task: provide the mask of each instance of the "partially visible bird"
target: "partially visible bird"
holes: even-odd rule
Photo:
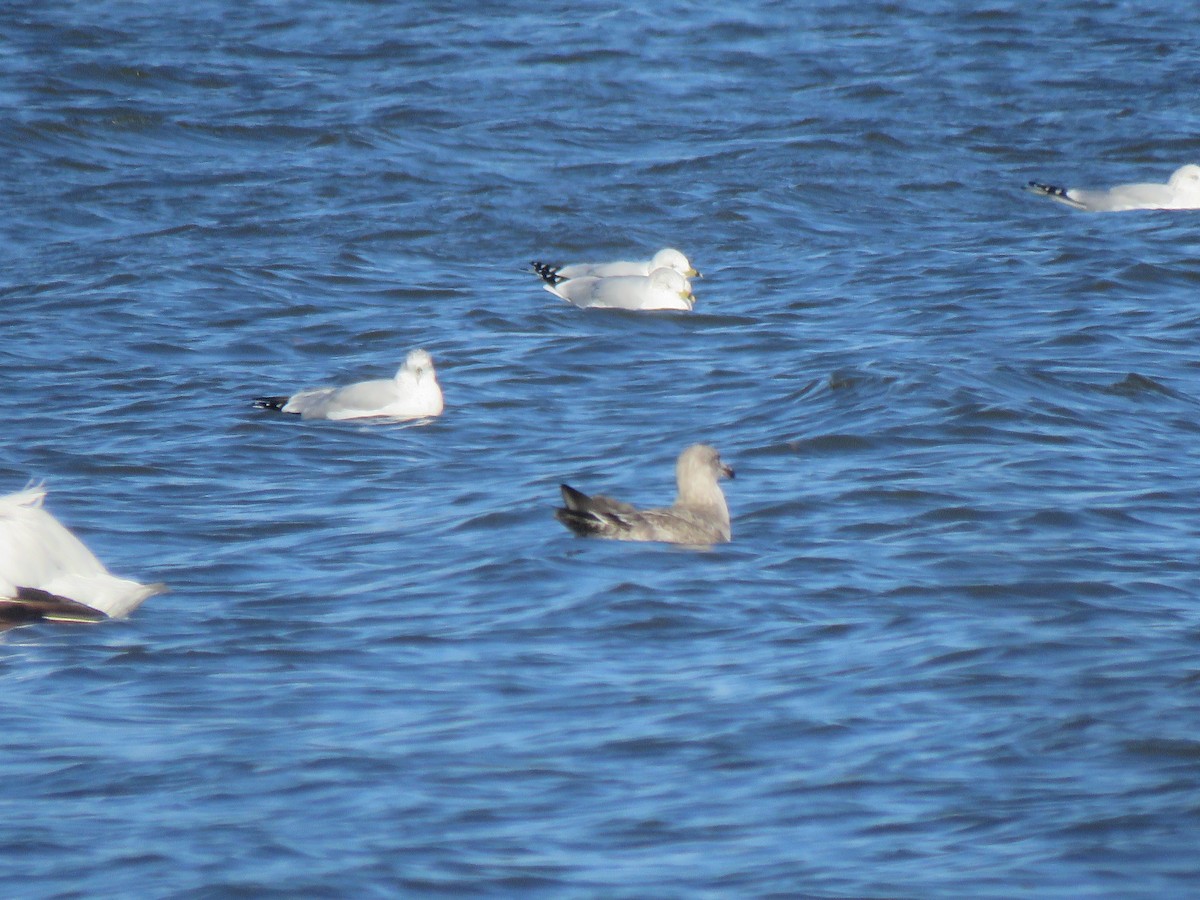
[[[42,619],[58,621],[88,622],[125,617],[148,597],[166,589],[163,584],[144,584],[113,576],[75,535],[42,508],[46,490],[39,485],[0,498],[0,629]]]

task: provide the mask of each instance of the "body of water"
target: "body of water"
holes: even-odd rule
[[[0,890],[10,897],[369,897],[439,893],[514,896],[1177,897],[1196,890],[1200,833],[1200,212],[1081,214],[1020,190],[1031,178],[1080,187],[1159,179],[1200,156],[1200,9],[1178,4],[862,2],[708,4],[506,3],[481,13],[453,3],[111,3],[4,4],[0,40],[0,494],[46,479],[49,507],[117,574],[171,585],[122,623],[20,628],[0,637]],[[695,440],[715,444],[739,476],[726,484],[734,541],[708,551],[576,539],[552,518],[560,481],[648,505],[670,502],[676,454]],[[704,274],[693,315],[580,311],[544,292],[526,264],[643,257],[678,246]],[[298,421],[251,408],[253,397],[391,375],[414,346],[434,354],[447,405],[442,418],[409,426]]]

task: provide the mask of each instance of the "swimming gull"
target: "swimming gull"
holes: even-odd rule
[[[558,266],[538,261],[531,262],[532,270],[551,285],[572,279],[584,277],[607,277],[637,275],[645,276],[659,268],[667,268],[675,270],[686,278],[702,277],[698,271],[693,267],[684,254],[674,248],[664,248],[656,253],[651,259],[643,261],[618,261],[606,263],[583,263]]]
[[[724,496],[718,484],[719,477],[734,478],[734,471],[722,462],[716,449],[706,444],[692,444],[681,453],[676,464],[677,496],[672,507],[640,510],[630,504],[602,496],[589,496],[565,484],[560,485],[565,508],[555,509],[555,517],[577,535],[629,541],[652,541],[699,546],[731,541],[730,517]]]
[[[692,310],[696,299],[692,292],[690,282],[675,270],[663,267],[655,270],[649,275],[631,275],[604,277],[585,276],[555,283],[548,281],[543,286],[545,290],[580,308],[602,308],[632,310]]]
[[[1110,212],[1149,209],[1200,209],[1200,165],[1188,164],[1177,169],[1166,184],[1156,183],[1136,183],[1120,185],[1104,190],[1065,188],[1033,181],[1028,183],[1027,189],[1077,209],[1088,211]]]
[[[42,507],[46,492],[43,486],[35,486],[0,498],[0,628],[42,619],[61,621],[88,622],[125,617],[148,597],[166,589],[162,584],[143,584],[113,576],[82,542]]]
[[[347,420],[361,418],[384,417],[396,420],[439,416],[443,410],[443,396],[437,380],[431,356],[426,350],[417,349],[409,353],[404,364],[392,379],[367,381],[339,388],[328,387],[303,390],[291,396],[259,397],[254,402],[255,408],[270,409],[298,415],[305,419]]]

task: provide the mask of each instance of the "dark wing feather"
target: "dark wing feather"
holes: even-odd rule
[[[554,510],[556,518],[574,532],[580,536],[609,535],[629,527],[625,517],[637,512],[633,505],[602,496],[589,496],[565,484],[560,484],[565,507]]]
[[[108,616],[101,612],[71,599],[33,588],[19,587],[15,598],[0,598],[0,622],[10,626],[42,620],[73,622],[96,622],[104,620]]]
[[[560,484],[560,490],[567,510],[572,511],[581,511],[586,509],[591,499],[589,496],[565,484]]]
[[[591,536],[603,533],[604,525],[601,520],[587,513],[557,507],[554,512],[556,518],[574,533],[580,536]]]
[[[1084,204],[1080,203],[1067,195],[1068,189],[1053,185],[1032,181],[1027,184],[1027,190],[1040,195],[1046,196],[1070,206],[1081,209],[1084,208]]]
[[[544,281],[549,285],[554,286],[567,279],[558,274],[561,267],[537,261],[531,261],[532,270]]]

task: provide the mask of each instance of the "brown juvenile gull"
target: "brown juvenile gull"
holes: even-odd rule
[[[1137,183],[1118,185],[1106,190],[1068,188],[1032,181],[1027,184],[1028,190],[1080,210],[1106,212],[1152,209],[1176,210],[1200,208],[1200,165],[1186,164],[1177,169],[1166,183]]]
[[[706,444],[692,444],[681,453],[676,463],[677,497],[671,507],[640,510],[630,504],[602,496],[589,496],[564,484],[560,485],[565,507],[554,510],[556,518],[577,535],[629,541],[655,541],[698,546],[731,541],[731,525],[727,504],[718,483],[720,477],[734,478],[734,471],[722,462],[716,449]]]
[[[42,507],[46,492],[44,488],[36,486],[0,498],[0,629],[41,619],[61,621],[86,622],[125,617],[148,597],[166,589],[162,584],[143,584],[112,575],[81,541]]]

